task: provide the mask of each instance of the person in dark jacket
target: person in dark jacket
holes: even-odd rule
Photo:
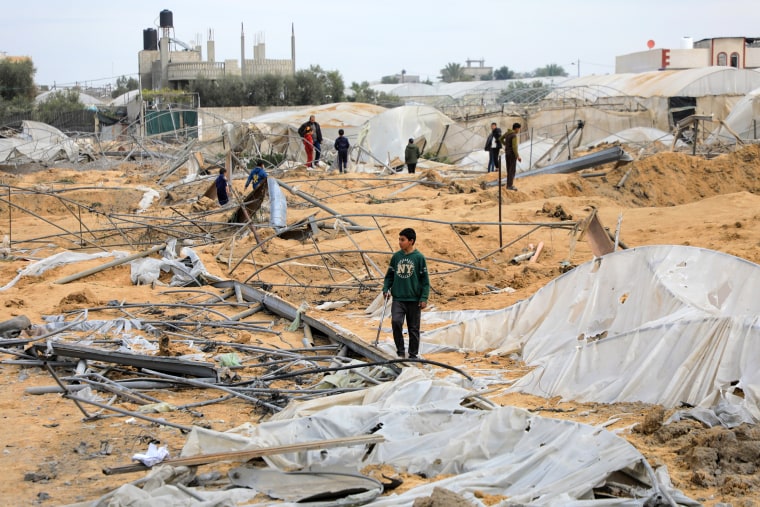
[[[500,152],[502,145],[501,140],[502,132],[494,121],[491,125],[491,132],[487,138],[484,150],[489,152],[489,159],[487,172],[493,172],[500,168]]]
[[[517,191],[517,188],[513,186],[516,173],[516,165],[518,161],[522,162],[518,150],[519,138],[519,134],[521,130],[521,123],[514,123],[511,130],[509,130],[502,136],[501,141],[504,147],[507,173],[507,190]]]
[[[419,147],[414,144],[414,139],[410,138],[407,145],[405,149],[405,162],[409,174],[414,174],[418,160],[421,155]]]
[[[411,228],[405,228],[399,234],[398,242],[400,250],[394,253],[385,276],[382,292],[385,298],[393,296],[391,311],[393,337],[398,356],[404,359],[405,351],[403,332],[403,324],[406,319],[409,338],[409,344],[408,348],[409,358],[417,358],[419,353],[421,310],[426,308],[430,290],[430,285],[425,256],[415,248],[416,240],[416,232]]]
[[[315,115],[311,115],[308,121],[303,123],[298,130],[299,135],[304,139],[306,132],[306,127],[310,127],[312,138],[311,143],[314,149],[314,166],[319,166],[321,154],[321,143],[323,139],[320,126],[315,119]]]
[[[218,201],[221,206],[226,205],[229,201],[228,190],[229,184],[226,178],[226,168],[220,168],[219,175],[215,180],[216,192]]]
[[[350,144],[348,140],[344,135],[344,129],[339,129],[338,133],[339,137],[335,140],[334,147],[337,151],[338,155],[338,168],[340,173],[346,172],[347,166],[348,157],[348,153],[350,148]]]

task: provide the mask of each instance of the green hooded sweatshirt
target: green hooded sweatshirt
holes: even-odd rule
[[[390,264],[384,279],[383,293],[390,291],[394,300],[412,302],[427,302],[430,289],[430,284],[425,257],[416,249],[406,255],[403,250],[396,251],[391,258]]]

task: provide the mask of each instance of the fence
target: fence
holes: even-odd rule
[[[60,130],[65,133],[91,132],[95,132],[95,111],[81,110],[72,111],[58,112],[53,114],[34,111],[30,111],[17,113],[0,118],[0,127],[7,126],[26,120],[36,121],[48,124]]]

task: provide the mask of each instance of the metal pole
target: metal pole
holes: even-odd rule
[[[166,244],[161,244],[155,246],[148,250],[113,260],[109,262],[69,276],[60,279],[53,282],[56,284],[65,284],[104,270],[116,266],[124,264],[133,260],[147,256],[166,248]]]
[[[9,227],[8,225],[9,233],[9,248],[13,247],[12,246],[12,214],[11,193],[11,189],[9,185],[8,188],[8,194],[9,216]]]
[[[532,167],[532,161],[533,141],[533,128],[531,128],[530,131],[530,142],[529,161],[529,165],[528,169],[529,171]]]
[[[502,218],[502,175],[501,162],[498,165],[498,211],[499,233],[499,247],[503,249],[503,241]],[[509,163],[506,160],[506,155],[505,158],[505,163]]]

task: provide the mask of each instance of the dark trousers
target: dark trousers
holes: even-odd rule
[[[507,179],[507,187],[512,187],[515,179],[516,171],[517,157],[512,154],[506,154],[505,157],[506,161]]]
[[[404,319],[406,321],[409,338],[409,344],[408,351],[410,357],[419,355],[420,334],[421,310],[418,301],[398,301],[394,299],[392,303],[391,313],[393,337],[394,341],[399,357],[404,357],[405,346],[404,345],[403,331]]]
[[[338,166],[339,170],[341,173],[345,172],[347,167],[348,153],[347,151],[338,151]]]
[[[489,157],[488,172],[493,172],[496,170],[501,168],[500,157],[500,148],[489,148]]]
[[[321,154],[321,143],[317,141],[313,142],[314,147],[315,157],[314,161],[316,165],[320,160]]]
[[[407,163],[406,166],[407,164],[408,173],[410,174],[414,174],[416,169],[416,163]]]

